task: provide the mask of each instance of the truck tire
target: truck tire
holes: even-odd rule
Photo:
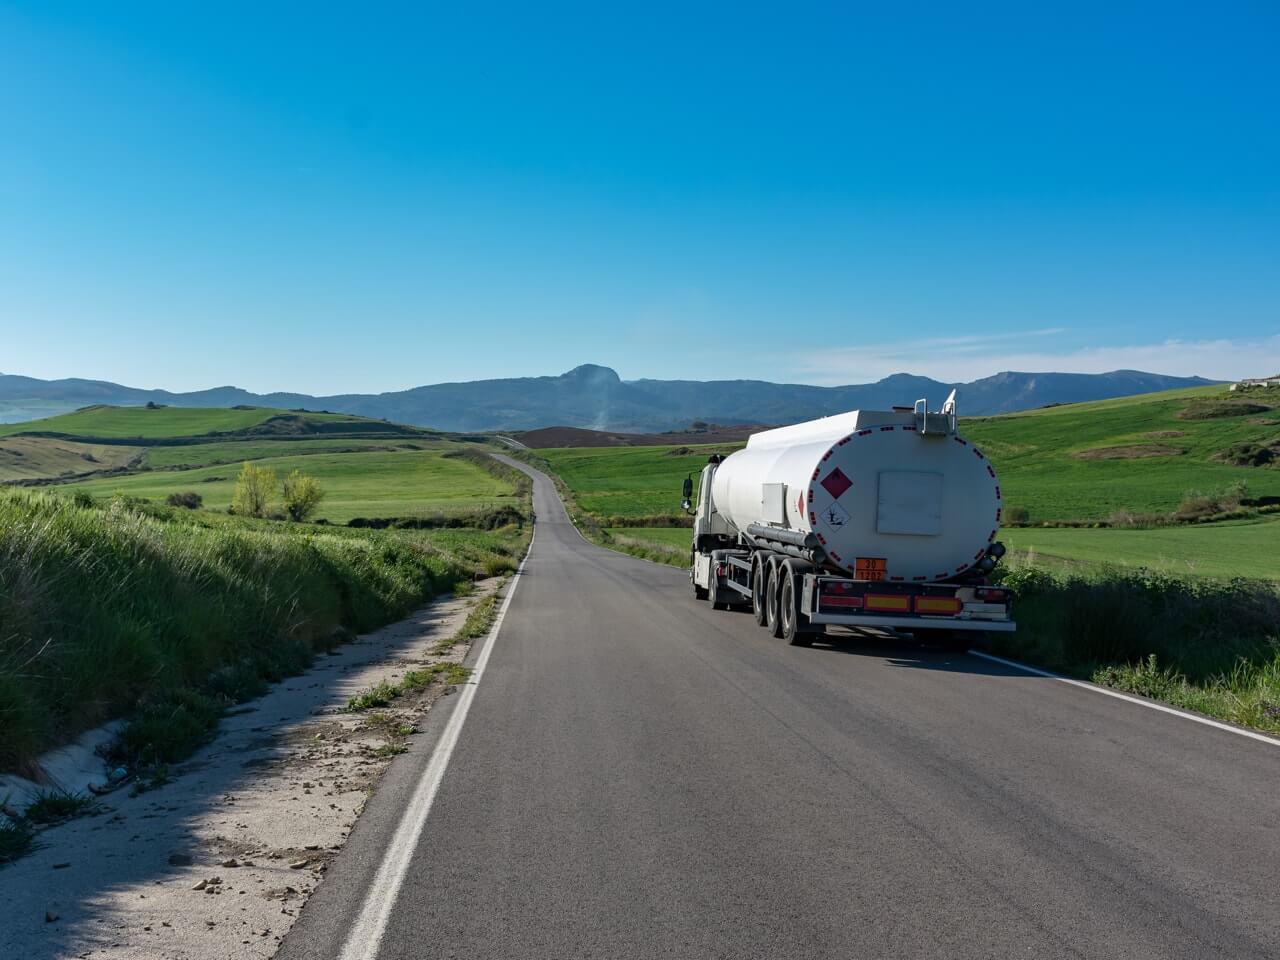
[[[779,605],[779,585],[781,570],[776,564],[771,564],[767,572],[765,601],[766,613],[766,627],[772,637],[779,638],[783,636]]]
[[[696,600],[703,601],[707,600],[709,597],[709,589],[694,584],[694,595]]]
[[[796,588],[796,578],[789,570],[783,569],[778,603],[781,626],[781,635],[791,646],[810,646],[813,641],[813,633],[807,625],[802,623],[802,616],[799,609],[799,594]]]
[[[752,606],[755,622],[762,627],[767,625],[766,580],[766,564],[762,561],[758,561],[754,567],[752,577]]]

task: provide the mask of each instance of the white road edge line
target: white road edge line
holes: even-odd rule
[[[1280,746],[1280,739],[1217,721],[1159,703],[1109,689],[1099,685],[1075,679],[975,650],[969,650],[972,655],[1039,676],[1059,681],[1074,686],[1198,723],[1207,726],[1246,737],[1275,746]]]
[[[454,709],[389,843],[387,853],[364,898],[359,915],[344,943],[340,956],[341,960],[376,960],[388,921],[463,726],[498,635],[533,547],[537,527],[535,523],[528,549],[511,580],[507,594],[485,639],[469,681],[457,696]]]

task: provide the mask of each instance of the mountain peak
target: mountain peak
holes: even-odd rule
[[[616,384],[621,382],[617,373],[611,368],[595,364],[586,363],[578,366],[562,375],[561,379],[575,380],[596,383],[605,383]]]

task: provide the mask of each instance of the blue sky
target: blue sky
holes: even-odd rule
[[[741,5],[267,4],[20,3],[0,3],[0,371],[45,377],[84,376],[182,390],[223,384],[324,393],[389,390],[437,381],[558,373],[585,361],[612,365],[623,377],[760,378],[821,383],[861,382],[902,370],[958,381],[1006,369],[1099,371],[1124,367],[1226,378],[1280,372],[1280,11],[1274,3]]]

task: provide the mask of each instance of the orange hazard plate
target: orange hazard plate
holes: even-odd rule
[[[855,578],[859,580],[877,581],[884,580],[886,575],[886,558],[871,558],[857,557],[855,561]]]

